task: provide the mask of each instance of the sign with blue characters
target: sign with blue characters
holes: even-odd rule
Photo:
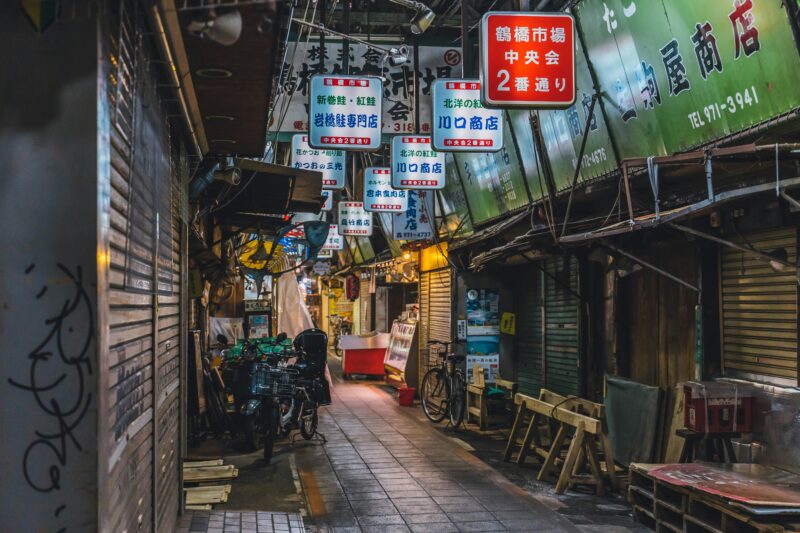
[[[371,236],[373,229],[373,215],[365,210],[363,202],[341,201],[338,208],[338,224],[336,228],[340,236]],[[331,228],[331,232],[335,231]]]
[[[432,127],[433,149],[440,152],[496,152],[503,147],[503,109],[486,109],[481,102],[481,82],[477,80],[441,80],[433,82],[433,123]]]
[[[392,185],[391,169],[382,167],[369,167],[364,170],[364,209],[371,212],[385,212],[398,213],[407,210],[407,191],[394,189]]]
[[[292,137],[291,150],[291,163],[294,168],[323,172],[322,189],[343,189],[345,182],[345,152],[341,150],[319,149],[312,148],[308,142],[308,134],[297,134]]]
[[[328,148],[367,151],[375,150],[380,147],[383,86],[381,79],[373,76],[357,76],[318,74],[311,77],[311,87],[309,105],[309,143],[313,148],[324,149]]]
[[[327,212],[332,210],[333,204],[333,191],[324,189],[321,192],[325,200],[322,206],[321,210]]]
[[[392,239],[397,240],[404,240],[408,241],[433,239],[434,199],[435,192],[422,190],[408,190],[408,206],[405,212],[394,214],[392,222]]]
[[[335,224],[330,224],[328,235],[324,244],[321,250],[334,250],[336,251],[344,249],[344,239],[338,231],[338,226]]]
[[[391,150],[391,184],[396,189],[443,189],[445,185],[445,154],[432,150],[430,136],[396,136],[392,139]]]

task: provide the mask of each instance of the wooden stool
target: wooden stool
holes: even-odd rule
[[[721,463],[736,463],[737,459],[732,445],[731,438],[741,438],[741,432],[702,433],[687,429],[679,429],[675,431],[677,436],[684,438],[684,442],[679,459],[679,463],[685,463],[692,462],[696,459],[695,454],[695,450],[698,444],[706,443],[706,459],[711,460],[716,452]]]

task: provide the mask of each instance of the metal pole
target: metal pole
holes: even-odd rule
[[[467,9],[469,2],[468,0],[461,0],[461,37],[462,59],[462,78],[467,78],[472,75],[471,66],[472,66],[471,49],[468,44],[469,40],[469,25]]]
[[[718,237],[694,229],[677,223],[669,223],[670,226],[680,231],[722,244],[729,247],[748,253],[762,260],[769,262],[775,262],[791,268],[797,268],[797,266],[774,257],[770,255],[751,248],[746,247]]]
[[[420,132],[420,128],[419,124],[420,116],[419,109],[420,105],[419,76],[419,40],[417,36],[414,36],[412,42],[413,48],[413,60],[414,68],[413,79],[414,101],[414,131],[417,136]]]
[[[606,243],[605,246],[610,249],[634,261],[639,264],[664,276],[689,289],[699,293],[700,292],[700,288],[689,283],[666,271],[623,250],[611,244]]]
[[[342,70],[345,75],[349,74],[349,59],[350,47],[348,39],[344,39],[342,43],[342,51],[343,55],[342,64]],[[345,0],[343,7],[343,18],[342,22],[345,34],[350,34],[350,16],[351,0]]]
[[[564,220],[560,237],[563,237],[565,234],[570,215],[573,196],[582,165],[582,160],[585,150],[592,118],[593,117],[595,105],[598,99],[598,93],[594,93],[587,116],[576,167],[569,196]]]

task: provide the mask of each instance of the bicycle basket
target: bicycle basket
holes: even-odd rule
[[[282,397],[291,397],[300,379],[299,372],[293,369],[278,369],[263,365],[257,369],[256,384],[256,390],[258,394]]]

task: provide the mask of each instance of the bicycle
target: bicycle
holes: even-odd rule
[[[464,376],[458,365],[465,360],[465,356],[451,353],[449,348],[452,342],[432,340],[428,342],[429,346],[439,345],[445,348],[437,354],[441,361],[439,365],[427,371],[422,381],[421,390],[421,403],[426,417],[434,423],[439,423],[448,415],[453,428],[457,427],[463,420],[465,408],[466,386]]]

